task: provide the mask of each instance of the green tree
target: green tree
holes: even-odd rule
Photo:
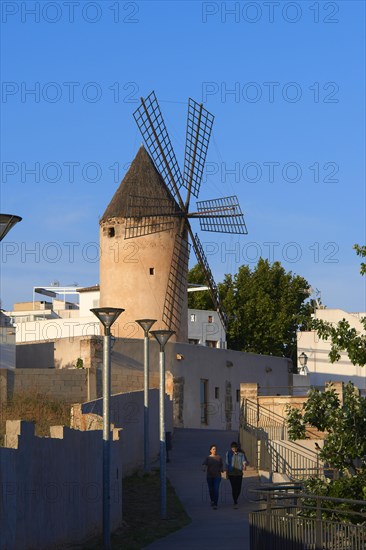
[[[214,309],[213,303],[209,291],[205,291],[189,292],[188,295],[188,307],[191,309],[210,310]],[[188,273],[188,283],[195,285],[201,285],[203,286],[207,284],[204,272],[200,265],[196,264]]]
[[[341,479],[328,482],[310,480],[306,486],[319,494],[342,498],[365,499],[363,491],[366,476],[366,398],[359,395],[353,383],[349,382],[344,388],[342,403],[334,388],[330,384],[324,392],[311,388],[308,399],[301,410],[289,408],[287,414],[287,421],[290,439],[305,438],[306,427],[311,426],[326,433],[326,442],[323,448],[319,453],[321,459],[331,467],[339,470],[342,474]]]
[[[251,271],[248,266],[241,266],[234,277],[226,276],[224,283],[219,285],[221,302],[229,320],[227,335],[229,348],[249,352],[296,358],[296,331],[310,323],[311,307],[309,303],[305,303],[309,295],[309,283],[303,278],[290,272],[286,272],[279,262],[269,263],[268,260],[260,259],[256,267]]]
[[[296,331],[307,326],[310,322],[312,309],[310,303],[304,303],[308,299],[310,286],[304,278],[290,272],[286,272],[279,262],[269,263],[268,260],[260,259],[256,267],[252,271],[248,265],[241,266],[235,276],[229,274],[225,275],[223,282],[218,285],[221,305],[228,319],[227,335],[228,347],[235,350],[296,358]],[[204,309],[213,309],[209,291],[189,292],[188,302],[189,308]],[[197,265],[189,271],[188,282],[196,284],[205,284],[204,274],[200,266]]]
[[[311,329],[316,331],[320,339],[331,342],[331,349],[329,354],[329,358],[332,363],[338,361],[341,356],[341,352],[346,352],[351,362],[355,365],[363,366],[366,365],[366,334],[359,333],[356,329],[352,328],[347,320],[343,318],[336,326],[326,321],[314,319],[311,324]],[[366,257],[366,246],[354,245],[357,254],[362,257]],[[360,268],[361,275],[366,274],[366,263],[362,262]],[[366,332],[366,316],[360,320]]]

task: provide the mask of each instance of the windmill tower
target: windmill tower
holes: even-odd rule
[[[187,342],[187,282],[190,239],[198,261],[203,269],[214,305],[225,325],[225,316],[220,307],[218,292],[200,240],[191,227],[190,220],[195,218],[199,220],[201,230],[234,234],[247,234],[245,222],[237,197],[233,196],[196,202],[196,212],[190,212],[191,196],[198,198],[214,117],[200,104],[189,98],[183,176],[176,159],[154,91],[145,99],[141,98],[141,106],[135,111],[134,116],[147,148],[141,147],[100,221],[100,235],[101,255],[100,266],[101,306],[124,307],[125,312],[117,328],[119,337],[141,337],[135,320],[143,318],[157,319],[156,328],[167,328],[176,331],[176,341]],[[185,200],[181,191],[182,187],[186,189]]]

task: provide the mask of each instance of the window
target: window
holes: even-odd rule
[[[155,269],[154,267],[150,267],[149,269],[149,273],[150,275],[154,275],[155,273]]]
[[[201,424],[208,424],[208,413],[207,415],[208,402],[207,398],[208,394],[208,380],[206,379],[201,379],[200,382],[200,398],[201,420]]]
[[[240,402],[240,389],[237,389],[236,392],[236,402]]]
[[[190,320],[191,322],[195,322],[196,320],[196,316],[195,314],[191,314],[190,316]]]
[[[210,315],[208,317],[208,323],[213,323],[213,317],[214,316]]]
[[[215,387],[215,399],[219,399],[219,387]]]
[[[109,227],[108,230],[108,237],[111,238],[115,236],[115,228],[113,227]]]

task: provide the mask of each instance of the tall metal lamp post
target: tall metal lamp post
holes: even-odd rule
[[[306,375],[308,371],[307,366],[308,357],[303,351],[299,356],[300,369],[299,370],[303,372],[304,375]]]
[[[150,472],[149,451],[149,331],[150,329],[156,321],[152,319],[144,319],[140,320],[136,320],[136,321],[144,331],[144,472]]]
[[[6,214],[0,214],[0,241],[2,240],[14,225],[22,220],[23,219],[19,216]]]
[[[101,307],[103,308],[95,308],[90,310],[98,319],[103,324],[104,330],[103,355],[103,546],[104,550],[110,550],[110,405],[111,383],[110,373],[111,369],[111,327],[118,317],[125,309],[117,308]]]
[[[160,374],[159,397],[159,415],[160,423],[159,421],[160,433],[160,493],[161,515],[161,519],[166,519],[167,515],[166,508],[166,445],[165,422],[165,346],[170,338],[176,332],[169,330],[157,330],[151,332],[159,344],[160,346],[159,369]]]

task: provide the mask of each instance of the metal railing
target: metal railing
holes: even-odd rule
[[[287,423],[284,418],[270,410],[248,399],[243,400],[242,414],[242,423],[244,427],[246,425],[252,428],[260,428],[268,434],[268,439],[284,440],[288,439]]]
[[[287,475],[291,480],[299,479],[301,474],[301,479],[318,474],[323,474],[323,463],[319,458],[318,453],[304,448],[293,442],[287,441],[283,443],[281,441],[267,440],[265,446],[261,450],[260,467],[263,469]]]
[[[250,550],[366,550],[366,501],[358,501],[347,499],[338,499],[320,496],[309,495],[299,492],[298,486],[283,485],[254,491],[265,495],[266,505],[264,509],[253,512],[249,514],[250,532]],[[348,505],[350,509],[338,508],[339,503],[341,506]],[[311,500],[316,505],[308,505]],[[277,504],[282,500],[282,505]],[[357,511],[357,508],[364,511]]]
[[[324,473],[324,464],[319,458],[318,453],[297,444],[289,440],[286,420],[281,416],[251,400],[245,398],[242,405],[241,434],[242,443],[251,464],[262,470],[284,474],[293,480],[306,478],[314,476],[322,478],[326,477]]]

